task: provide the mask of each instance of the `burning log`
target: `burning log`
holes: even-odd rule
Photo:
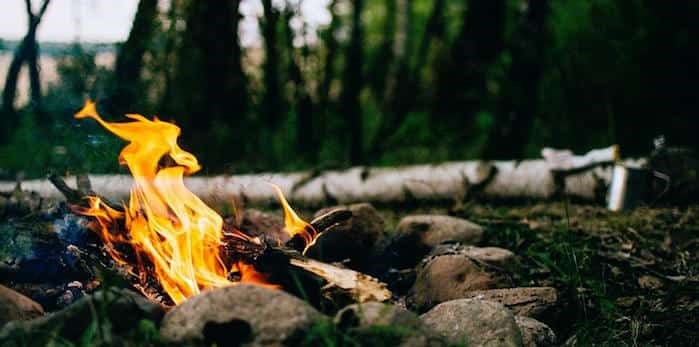
[[[258,269],[264,269],[265,275],[272,277],[284,277],[295,269],[305,272],[306,276],[314,278],[322,282],[321,295],[330,302],[338,302],[350,300],[356,302],[379,301],[387,301],[393,296],[385,284],[372,277],[353,270],[311,259],[298,252],[305,248],[298,234],[290,239],[285,246],[279,245],[275,246],[256,238],[252,239],[243,237],[229,231],[224,230],[223,245],[224,253],[227,260],[250,265]],[[83,178],[82,189],[74,189],[69,187],[62,178],[52,175],[48,178],[65,197],[71,203],[84,205],[89,197],[100,199],[90,188],[89,179]],[[319,234],[330,229],[351,217],[352,213],[345,209],[335,209],[315,218],[308,224],[308,228],[315,231]],[[160,302],[170,303],[161,296],[162,288],[150,278],[144,280],[144,276],[138,276],[132,267],[122,272],[134,285],[138,289],[150,298]],[[244,279],[245,274],[232,274],[238,280]],[[142,273],[147,269],[141,268]],[[120,213],[125,212],[117,208]]]

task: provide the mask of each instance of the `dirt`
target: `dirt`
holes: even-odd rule
[[[516,278],[521,286],[554,286],[560,291],[563,301],[559,315],[544,321],[552,326],[559,336],[559,342],[572,346],[681,346],[699,345],[699,332],[696,328],[699,317],[699,206],[639,208],[629,212],[613,213],[601,207],[557,202],[547,203],[519,204],[515,206],[470,204],[455,208],[425,207],[395,210],[383,208],[382,213],[390,230],[402,216],[413,213],[445,213],[468,219],[487,228],[483,244],[510,249],[522,258],[526,270]]]

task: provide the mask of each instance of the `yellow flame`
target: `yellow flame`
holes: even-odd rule
[[[290,206],[280,188],[277,185],[269,183],[275,191],[282,206],[284,214],[284,219],[285,231],[292,237],[298,235],[303,239],[305,246],[303,250],[304,255],[308,249],[315,244],[318,234],[313,226],[301,219]]]
[[[108,130],[128,142],[119,155],[119,163],[127,165],[134,179],[129,201],[124,213],[111,209],[95,197],[90,198],[90,207],[79,212],[94,217],[98,221],[100,234],[110,255],[121,264],[126,262],[113,245],[123,243],[131,245],[138,256],[145,255],[153,266],[153,274],[173,301],[177,304],[207,288],[225,286],[234,283],[228,280],[229,268],[225,265],[220,249],[223,232],[223,218],[185,187],[182,176],[196,172],[201,168],[195,156],[181,149],[176,142],[181,130],[173,124],[135,114],[126,115],[133,122],[119,123],[106,122],[99,115],[93,102],[88,101],[75,118],[92,118]],[[278,189],[284,210],[287,231],[293,235],[301,233],[310,245],[314,237],[306,238],[308,224],[302,221],[288,205]],[[229,267],[241,271],[243,282],[266,283],[265,275],[257,273],[252,266],[240,262]],[[163,156],[169,156],[177,165],[163,168],[158,164]],[[117,231],[120,219],[124,221],[128,237]],[[143,264],[139,262],[140,276],[146,276]]]

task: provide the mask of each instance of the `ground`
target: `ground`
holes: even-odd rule
[[[377,206],[386,223],[386,229],[390,234],[402,216],[423,213],[448,214],[468,219],[487,228],[483,244],[510,249],[521,258],[522,268],[514,280],[521,286],[554,286],[559,290],[561,301],[558,315],[543,320],[555,330],[561,342],[571,346],[699,346],[699,332],[696,328],[699,315],[699,205],[680,207],[644,207],[621,213],[611,212],[600,206],[569,203],[565,202],[501,204],[466,203],[455,206]],[[342,333],[322,324],[307,334],[309,345],[352,345]],[[135,340],[157,345],[157,330],[144,321],[146,329]],[[379,338],[394,339],[396,332],[382,330],[366,342]],[[8,244],[18,247],[22,237]],[[308,217],[314,212],[309,210],[300,214]],[[20,232],[15,221],[12,230]],[[4,228],[1,236],[11,235]],[[10,250],[16,253],[21,247]]]
[[[564,301],[560,318],[549,322],[562,340],[578,346],[680,346],[699,345],[699,333],[696,329],[699,311],[699,206],[677,207],[640,208],[627,212],[617,213],[595,206],[557,202],[493,206],[474,203],[453,208],[423,207],[412,209],[381,209],[390,231],[402,215],[413,213],[446,213],[465,218],[487,227],[485,244],[498,246],[512,250],[522,258],[524,270],[517,279],[522,286],[550,285],[558,288]]]

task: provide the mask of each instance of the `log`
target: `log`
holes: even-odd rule
[[[359,202],[370,202],[378,204],[409,203],[417,201],[451,201],[475,198],[486,201],[523,199],[548,200],[564,196],[586,201],[601,201],[611,179],[612,166],[617,159],[617,148],[613,146],[576,157],[569,152],[544,149],[544,158],[519,161],[474,161],[450,162],[434,165],[417,165],[389,168],[361,167],[321,172],[270,173],[207,177],[195,176],[185,178],[185,183],[192,192],[214,207],[229,204],[232,199],[241,199],[244,203],[264,205],[276,203],[275,193],[268,183],[273,183],[279,186],[289,201],[296,206],[314,207]],[[93,189],[109,200],[118,202],[126,200],[132,185],[131,177],[124,175],[89,175]],[[31,180],[23,182],[24,189],[36,191],[44,197],[60,199],[62,194],[46,180]],[[0,182],[0,191],[13,189],[15,182]],[[624,161],[637,165],[646,159]]]
[[[391,299],[392,295],[386,284],[371,276],[349,269],[322,262],[303,256],[298,253],[289,253],[290,265],[312,273],[328,283],[322,287],[322,295],[336,302],[334,298],[338,295],[351,298],[356,302],[362,303],[372,301],[382,302]]]

